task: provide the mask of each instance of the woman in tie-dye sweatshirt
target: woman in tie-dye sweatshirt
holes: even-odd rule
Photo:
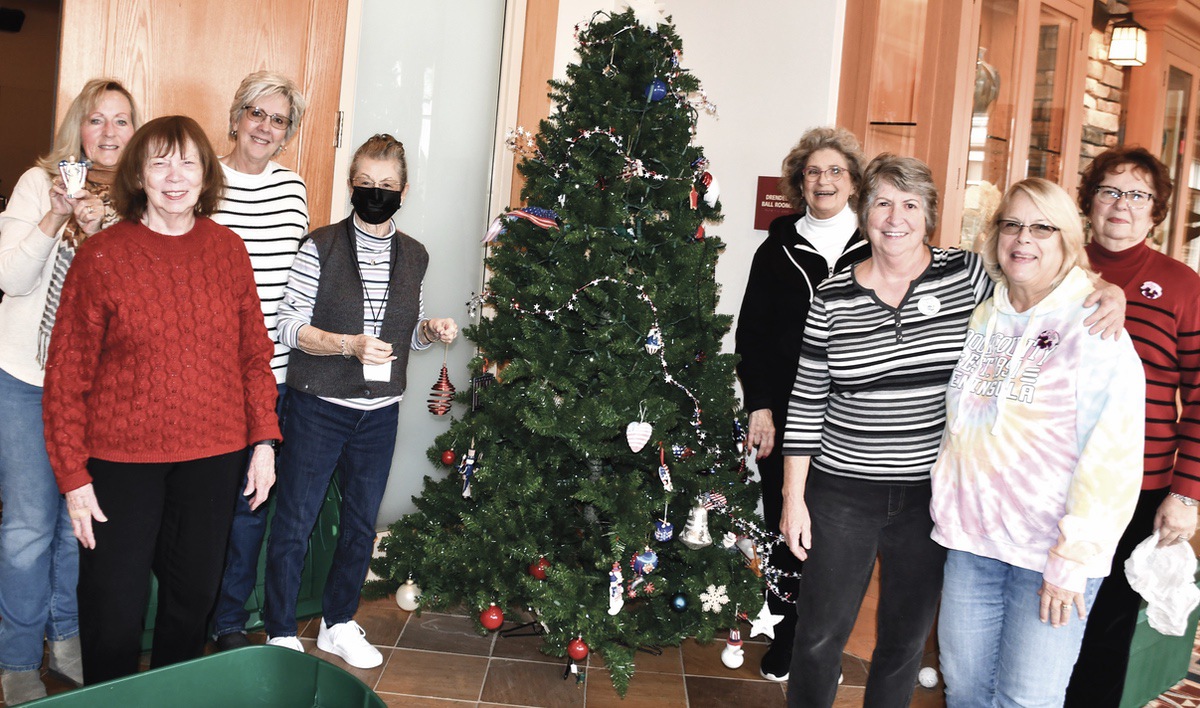
[[[1060,706],[1082,638],[1086,612],[1109,569],[1115,546],[1132,514],[1140,486],[1144,428],[1144,374],[1128,336],[1114,342],[1090,335],[1082,323],[1089,310],[1082,303],[1093,288],[1081,226],[1070,197],[1055,183],[1030,178],[1009,188],[980,251],[997,285],[993,297],[974,310],[964,348],[947,392],[947,424],[938,460],[932,471],[933,539],[948,549],[939,632],[948,706]]]

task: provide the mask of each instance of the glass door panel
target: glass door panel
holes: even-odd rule
[[[1062,149],[1064,141],[1066,101],[1070,63],[1070,39],[1074,34],[1074,19],[1044,5],[1040,10],[1037,38],[1037,49],[1029,149],[1026,176],[1043,178],[1059,183],[1062,169]]]
[[[1185,186],[1180,188],[1176,203],[1179,209],[1185,212],[1182,221],[1182,226],[1186,247],[1184,255],[1189,265],[1195,270],[1200,271],[1200,224],[1200,120],[1193,120],[1193,150]]]
[[[916,98],[921,70],[927,0],[894,0],[880,4],[877,35],[877,55],[871,71],[871,103],[868,116],[868,133],[865,137],[864,147],[870,156],[885,151],[903,155],[914,155],[917,118],[916,111]]]
[[[1015,73],[1019,10],[1018,0],[984,0],[982,5],[979,37],[977,42],[974,95],[970,128],[968,157],[965,172],[965,197],[961,239],[963,248],[971,248],[976,236],[981,233],[1008,184],[1016,89]]]
[[[1163,142],[1160,158],[1167,168],[1176,190],[1167,216],[1162,225],[1152,233],[1151,242],[1154,247],[1170,254],[1173,240],[1182,238],[1176,231],[1176,211],[1185,198],[1189,197],[1187,185],[1182,177],[1184,153],[1188,128],[1192,121],[1192,110],[1191,99],[1193,79],[1191,74],[1176,66],[1170,66],[1168,74],[1163,131]],[[1184,242],[1189,244],[1188,262],[1193,262],[1198,257],[1190,253],[1190,242]]]

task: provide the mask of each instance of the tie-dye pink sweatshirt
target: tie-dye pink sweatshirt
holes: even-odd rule
[[[977,307],[971,318],[966,343],[947,392],[947,423],[939,455],[932,472],[933,539],[942,545],[1043,573],[1046,581],[1072,591],[1083,592],[1087,579],[1107,576],[1117,541],[1132,515],[1141,485],[1145,386],[1142,366],[1126,333],[1117,342],[1090,335],[1082,322],[1089,313],[1082,303],[1094,287],[1086,274],[1076,267],[1043,301],[1023,314],[1012,308],[1005,285],[997,285],[994,296]]]

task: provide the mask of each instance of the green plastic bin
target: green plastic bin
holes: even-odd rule
[[[137,706],[168,706],[172,708],[194,708],[267,706],[285,708],[384,708],[385,704],[372,690],[351,674],[314,656],[279,647],[253,646],[213,655],[45,698],[24,705],[51,708],[129,708]]]
[[[339,534],[341,497],[339,475],[335,473],[329,487],[315,527],[309,541],[309,547],[303,567],[296,612],[297,620],[320,615],[322,611],[321,600],[329,570],[332,564]],[[252,631],[263,627],[262,609],[265,595],[264,583],[267,543],[263,542],[260,553],[255,587],[245,606],[250,613],[247,629]],[[151,588],[142,641],[143,652],[151,649],[154,623],[157,606],[158,583],[152,575]],[[269,503],[267,536],[275,513],[275,503],[273,495]]]
[[[1146,603],[1143,601],[1132,643],[1124,690],[1119,708],[1140,708],[1156,698],[1187,676],[1196,639],[1197,627],[1200,620],[1200,607],[1196,608],[1190,616],[1185,633],[1181,636],[1163,635],[1149,626],[1146,616]]]

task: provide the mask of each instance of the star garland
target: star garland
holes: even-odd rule
[[[564,309],[574,311],[576,301],[583,292],[592,287],[606,282],[624,286],[636,290],[638,299],[645,303],[653,314],[652,328],[662,331],[657,307],[645,291],[644,286],[630,284],[609,276],[594,279],[576,289],[566,303],[557,308],[547,309],[524,307],[513,298],[509,298],[509,307],[516,312],[544,317],[551,321]],[[668,368],[665,354],[666,348],[665,344],[651,355],[657,358],[663,373],[663,379],[680,390],[691,400],[694,410],[691,423],[696,429],[697,437],[700,443],[705,443],[708,434],[700,428],[702,411],[698,397],[672,374]],[[487,293],[488,298],[495,298],[491,293]]]

